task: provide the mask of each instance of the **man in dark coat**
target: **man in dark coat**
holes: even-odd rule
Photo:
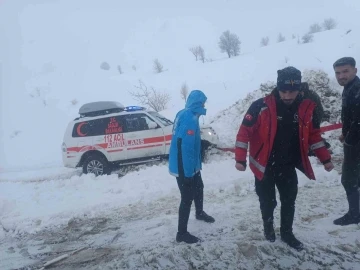
[[[346,193],[349,206],[349,210],[344,216],[334,220],[334,225],[341,225],[358,224],[360,221],[359,205],[360,170],[360,80],[357,74],[356,62],[354,58],[350,57],[343,57],[335,62],[333,66],[336,78],[339,84],[344,87],[342,95],[342,110],[341,117],[343,125],[342,130],[342,134],[339,139],[343,142],[344,152],[344,157],[342,171],[341,181]]]

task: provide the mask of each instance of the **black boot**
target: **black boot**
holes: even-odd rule
[[[344,226],[353,224],[357,224],[360,223],[360,216],[354,217],[348,212],[343,216],[333,221],[335,222],[332,222],[336,225]]]
[[[203,211],[199,213],[196,213],[196,219],[204,221],[208,223],[214,223],[215,221],[216,220],[212,217],[208,215]]]
[[[291,247],[299,251],[303,250],[304,246],[299,240],[295,238],[294,234],[290,231],[285,232],[281,231],[281,240],[287,244]]]
[[[190,234],[189,232],[181,233],[178,232],[176,236],[176,241],[179,242],[184,242],[189,244],[193,244],[199,242],[200,240],[200,239]]]
[[[349,207],[349,211],[342,217],[337,219],[332,222],[336,225],[344,226],[352,224],[356,224],[360,223],[360,219],[359,206],[360,202],[359,201],[359,192],[357,189],[354,193],[353,191],[349,196],[347,196]]]
[[[299,251],[303,249],[303,243],[302,243],[297,239],[295,237],[292,231],[294,217],[295,211],[295,205],[288,205],[284,206],[282,201],[281,214],[281,226],[280,230],[281,236],[281,240],[287,244],[291,247]]]
[[[264,228],[264,235],[266,239],[267,240],[271,242],[275,242],[276,238],[273,224],[273,220],[268,220],[270,221],[265,221],[263,222]]]

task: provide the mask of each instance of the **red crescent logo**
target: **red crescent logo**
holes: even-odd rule
[[[83,122],[79,124],[77,128],[77,134],[82,137],[88,135],[86,133],[82,133],[81,130],[82,126],[86,125],[87,123],[88,122]]]

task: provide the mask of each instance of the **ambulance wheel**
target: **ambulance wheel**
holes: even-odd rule
[[[106,158],[99,154],[90,154],[85,160],[83,164],[83,173],[86,174],[91,174],[89,173],[95,174],[95,176],[103,175],[108,174],[108,176],[111,172],[110,165]]]

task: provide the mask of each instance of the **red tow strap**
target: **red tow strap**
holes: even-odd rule
[[[342,123],[335,123],[337,124],[327,125],[329,126],[324,126],[320,128],[321,132],[325,132],[338,129],[342,128]]]

